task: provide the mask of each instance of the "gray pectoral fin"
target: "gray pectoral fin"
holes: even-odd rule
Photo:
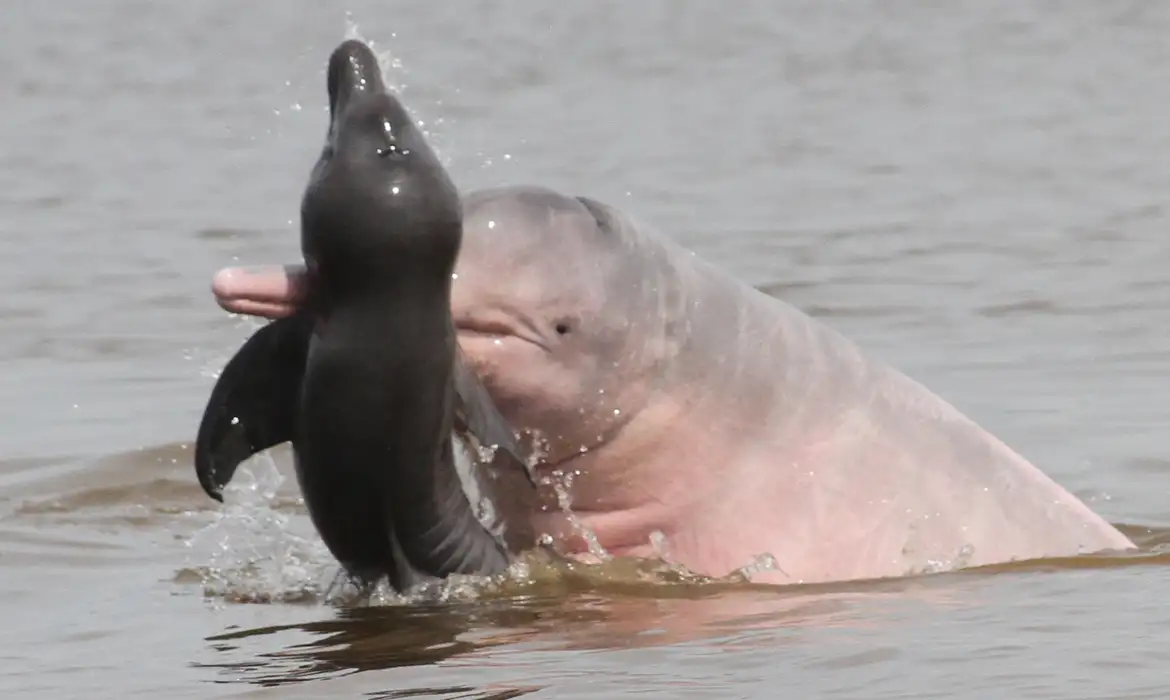
[[[508,422],[501,414],[479,378],[460,357],[456,361],[454,377],[458,401],[456,409],[456,428],[470,432],[480,444],[486,446],[496,446],[497,453],[502,452],[521,468],[535,489],[537,485],[535,472]]]
[[[265,326],[250,337],[224,367],[209,397],[197,434],[194,457],[196,472],[200,485],[211,498],[222,502],[222,490],[231,479],[239,464],[258,452],[293,439],[295,423],[295,408],[305,367],[312,326],[311,319],[303,314],[277,320]]]

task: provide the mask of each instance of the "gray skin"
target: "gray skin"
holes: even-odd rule
[[[240,463],[257,452],[287,441],[293,443],[297,476],[311,519],[327,547],[354,581],[367,589],[385,576],[397,591],[454,573],[491,574],[506,569],[514,552],[534,542],[529,523],[506,516],[524,511],[523,499],[534,494],[534,482],[513,434],[480,383],[459,357],[450,309],[452,274],[462,241],[462,211],[457,190],[404,107],[386,88],[375,54],[362,42],[349,40],[333,51],[327,71],[331,118],[326,143],[304,193],[301,210],[303,253],[314,290],[298,313],[273,322],[253,335],[227,364],[211,394],[198,433],[194,463],[201,486],[216,500]],[[491,513],[476,512],[488,500]]]

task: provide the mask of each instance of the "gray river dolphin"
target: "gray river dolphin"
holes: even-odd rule
[[[257,331],[227,364],[211,393],[196,441],[195,466],[206,493],[216,499],[242,460],[286,440],[293,443],[297,476],[311,519],[328,548],[355,581],[366,588],[384,577],[398,590],[453,573],[488,574],[505,570],[515,552],[534,544],[525,499],[535,494],[533,477],[514,435],[479,380],[461,359],[450,310],[452,277],[462,241],[462,209],[457,190],[405,108],[386,88],[376,57],[365,44],[350,39],[333,51],[327,68],[330,121],[326,142],[304,193],[301,208],[302,250],[314,288],[300,311]]]

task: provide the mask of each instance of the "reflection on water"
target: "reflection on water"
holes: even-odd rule
[[[497,646],[524,642],[538,635],[541,606],[536,601],[520,599],[497,605],[488,603],[359,607],[341,608],[334,619],[306,623],[227,632],[208,638],[215,650],[227,655],[241,650],[240,643],[255,647],[259,637],[271,637],[270,642],[284,643],[289,637],[311,639],[304,642],[290,644],[276,651],[259,653],[258,660],[205,664],[230,671],[237,680],[264,685],[275,685],[355,672],[432,664]],[[486,627],[491,632],[475,632]]]
[[[992,576],[1170,564],[1170,530],[1126,528],[1127,534],[1139,542],[1142,552],[1117,555],[1096,555],[1007,564],[910,579],[779,587],[741,583],[648,581],[644,571],[637,572],[627,564],[562,568],[551,562],[538,563],[532,577],[500,588],[496,585],[463,590],[469,601],[440,603],[399,600],[391,604],[350,605],[330,610],[326,619],[225,631],[206,640],[221,659],[195,665],[218,670],[223,682],[273,686],[411,666],[437,666],[457,659],[462,666],[489,663],[497,649],[506,648],[509,657],[556,651],[626,650],[701,643],[732,652],[736,647],[763,644],[779,653],[785,645],[802,643],[798,631],[881,627],[885,612],[910,605],[940,611],[981,605],[971,593]],[[462,688],[426,691],[433,693],[472,692]]]
[[[256,649],[261,641],[278,650],[259,652],[247,660],[202,664],[229,672],[235,680],[263,685],[281,684],[359,672],[437,663],[505,646],[520,654],[538,649],[579,651],[649,647],[699,641],[753,628],[764,630],[815,624],[819,627],[857,623],[846,603],[851,599],[873,599],[921,588],[921,584],[873,586],[860,590],[783,592],[747,587],[685,587],[681,590],[650,584],[602,583],[600,575],[586,588],[579,579],[576,586],[539,586],[527,595],[480,599],[473,602],[438,604],[419,603],[339,608],[329,620],[228,631],[208,638],[213,650],[229,656]]]

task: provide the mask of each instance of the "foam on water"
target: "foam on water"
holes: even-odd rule
[[[337,568],[320,538],[312,531],[302,534],[294,530],[292,517],[275,509],[277,490],[285,480],[271,456],[262,453],[240,467],[231,483],[224,490],[224,507],[216,513],[212,522],[196,532],[186,543],[189,549],[187,573],[196,572],[206,595],[228,600],[261,602],[314,600],[319,597],[331,571]]]
[[[656,544],[657,557],[646,559],[614,559],[570,510],[572,480],[559,473],[553,482],[562,510],[567,514],[589,546],[590,562],[559,554],[551,541],[544,540],[533,550],[520,554],[506,572],[493,576],[453,575],[441,581],[424,583],[401,595],[382,582],[365,596],[348,580],[303,513],[303,501],[298,500],[296,511],[287,513],[277,492],[286,480],[272,456],[264,452],[243,464],[224,493],[224,506],[213,513],[212,520],[186,540],[188,551],[184,568],[175,576],[176,583],[197,583],[209,599],[240,603],[305,603],[391,605],[468,601],[486,597],[525,595],[537,590],[606,586],[611,584],[645,586],[747,583],[755,571],[772,568],[776,562],[766,555],[719,579],[699,575],[670,560],[660,536]]]

